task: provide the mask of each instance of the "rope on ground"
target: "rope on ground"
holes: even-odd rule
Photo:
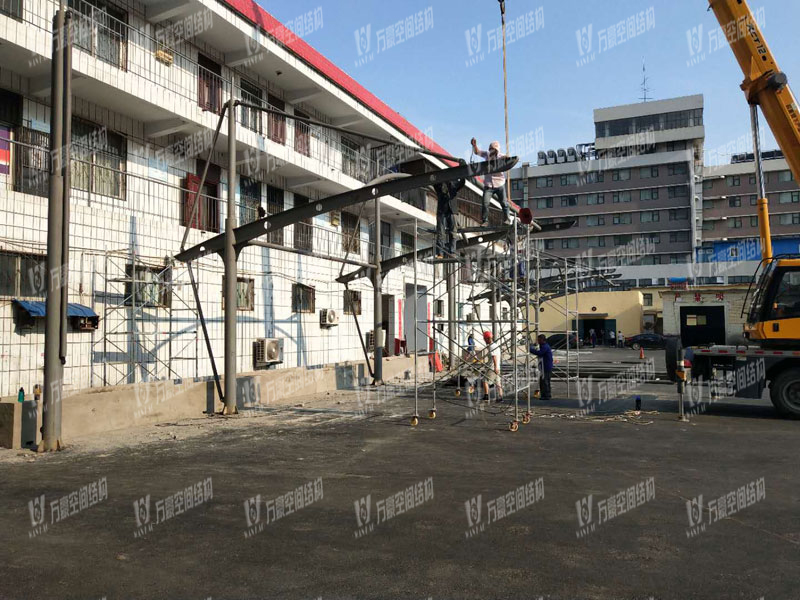
[[[659,411],[645,411],[627,410],[623,413],[604,413],[584,414],[562,413],[550,412],[552,413],[541,413],[533,411],[532,418],[557,418],[569,420],[591,422],[620,422],[629,423],[637,425],[651,425],[655,420],[645,420],[644,415],[656,415]]]

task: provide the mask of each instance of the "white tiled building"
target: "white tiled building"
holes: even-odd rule
[[[208,377],[211,370],[185,265],[172,262],[189,219],[192,195],[209,152],[213,162],[196,218],[192,222],[187,247],[223,231],[227,180],[226,125],[215,148],[209,146],[222,104],[233,94],[246,102],[268,105],[358,132],[444,152],[437,145],[250,0],[180,0],[140,1],[71,0],[75,37],[73,64],[73,144],[69,300],[93,309],[99,317],[98,329],[69,329],[65,383],[67,391],[162,378]],[[44,300],[49,130],[51,23],[58,4],[48,0],[0,0],[0,397],[43,382],[44,318],[35,318],[16,301]],[[253,341],[259,338],[284,338],[283,367],[309,366],[364,359],[352,314],[344,314],[344,287],[335,281],[343,264],[327,257],[369,261],[371,206],[336,214],[325,214],[260,239],[301,252],[258,246],[247,247],[239,257],[238,370],[253,369]],[[244,109],[237,113],[237,159],[239,166],[237,225],[257,218],[260,208],[272,213],[363,185],[393,163],[384,147],[366,146],[357,135],[349,136]],[[421,192],[382,198],[381,242],[385,256],[409,250],[413,220],[433,228],[435,206]],[[198,262],[196,274],[218,368],[223,366],[222,261],[214,255]],[[388,352],[395,352],[395,338],[407,337],[413,267],[407,266],[388,273],[383,289]],[[363,278],[350,285],[360,298],[362,331],[372,329],[372,286]],[[329,307],[342,314],[340,326],[321,329],[318,312]],[[419,264],[420,284],[430,285],[433,267]],[[415,158],[428,169],[445,166],[434,158]],[[426,312],[447,310],[428,297]],[[477,202],[478,188],[469,183],[467,195]],[[320,11],[306,16],[313,23],[324,18]]]

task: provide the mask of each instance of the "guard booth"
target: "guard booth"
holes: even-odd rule
[[[724,306],[707,306],[691,305],[680,307],[680,333],[681,341],[684,347],[717,344],[726,345],[726,323]]]

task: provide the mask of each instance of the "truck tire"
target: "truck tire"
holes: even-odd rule
[[[794,418],[800,418],[800,369],[796,368],[790,368],[779,373],[770,383],[770,394],[771,400],[777,411],[782,415]]]
[[[665,348],[665,359],[667,375],[670,381],[677,382],[677,376],[676,372],[682,349],[681,339],[677,338],[667,338]]]

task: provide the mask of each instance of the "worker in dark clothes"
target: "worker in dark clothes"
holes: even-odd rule
[[[465,184],[464,178],[459,180],[442,183],[438,183],[433,186],[437,197],[437,206],[436,249],[436,257],[441,258],[455,253],[455,240],[454,236],[455,222],[455,214],[457,214],[457,194]]]
[[[539,358],[539,383],[541,399],[547,401],[552,400],[551,391],[551,378],[553,367],[553,357],[552,350],[544,335],[540,334],[537,338],[538,344],[538,350],[534,344],[530,345],[530,352]]]

